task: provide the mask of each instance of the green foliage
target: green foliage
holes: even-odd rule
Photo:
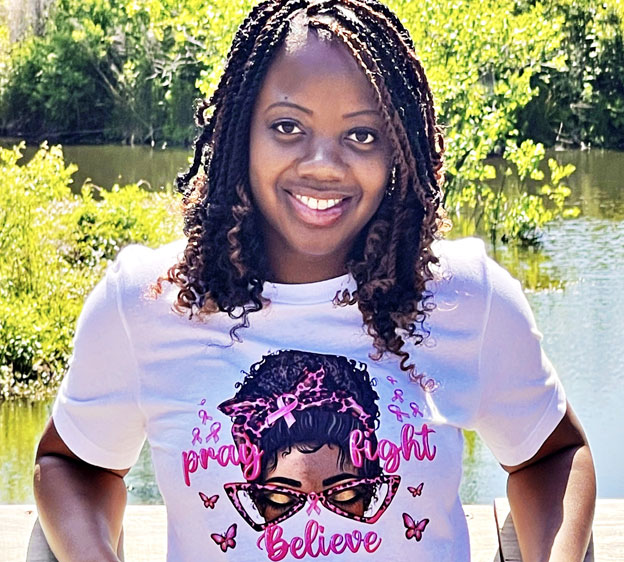
[[[543,225],[564,213],[564,205],[569,189],[558,182],[547,191],[537,188],[528,181],[541,182],[544,176],[540,169],[544,154],[543,146],[522,139],[518,128],[518,116],[539,91],[531,85],[533,79],[544,67],[561,72],[565,70],[563,16],[548,18],[543,4],[533,3],[520,11],[514,0],[457,1],[453,2],[393,0],[392,4],[414,36],[417,52],[423,61],[432,89],[436,96],[441,122],[446,126],[446,187],[445,204],[461,233],[468,236],[477,230],[486,234],[494,243],[514,241],[524,245],[538,245]],[[493,156],[501,156],[502,162],[496,168],[487,159]]]
[[[520,145],[511,141],[507,143],[503,161],[498,162],[498,168],[488,164],[484,166],[484,181],[471,183],[455,196],[453,209],[464,235],[478,231],[487,235],[494,246],[500,241],[504,243],[514,242],[524,246],[539,246],[544,225],[558,218],[577,217],[580,211],[577,207],[567,206],[566,201],[572,191],[563,181],[576,171],[573,165],[560,166],[553,158],[548,159],[548,181],[545,183],[544,146],[525,139]]]
[[[192,38],[188,33],[188,24],[198,25],[193,9],[200,6],[200,2],[150,2],[86,0],[57,0],[42,36],[30,35],[11,49],[12,71],[2,92],[0,119],[6,129],[31,137],[43,136],[79,140],[87,138],[94,139],[146,142],[164,140],[181,143],[192,137],[192,102],[199,95],[194,85],[201,68],[197,54],[204,49],[205,34]]]
[[[437,100],[440,119],[446,129],[446,207],[463,211],[452,218],[466,235],[476,226],[495,240],[518,240],[523,244],[536,244],[542,224],[564,213],[565,204],[559,204],[566,190],[551,186],[552,191],[541,190],[538,178],[520,178],[516,184],[529,191],[515,192],[506,173],[519,167],[514,157],[532,149],[521,144],[527,139],[548,144],[567,141],[624,147],[624,32],[622,0],[557,0],[542,3],[535,0],[421,0],[387,0],[411,32]],[[191,102],[200,95],[209,96],[216,86],[233,33],[255,0],[201,0],[57,0],[41,36],[31,35],[8,48],[0,27],[0,68],[8,70],[0,79],[0,128],[39,138],[42,134],[81,140],[94,133],[99,140],[188,143],[192,136]],[[534,152],[532,166],[547,172],[542,153]],[[495,155],[504,158],[503,164],[494,168],[488,160]]]
[[[0,399],[15,396],[40,396],[53,391],[61,378],[70,355],[74,326],[84,299],[104,272],[108,263],[124,244],[135,242],[156,246],[180,236],[180,226],[176,214],[172,212],[173,198],[172,193],[150,193],[135,185],[117,187],[110,192],[102,191],[91,185],[86,185],[79,196],[71,193],[70,186],[76,166],[64,164],[61,148],[43,146],[26,165],[18,165],[23,145],[10,149],[0,149],[0,316]]]
[[[563,39],[560,48],[564,69],[543,65],[532,79],[532,85],[539,89],[539,93],[519,116],[522,132],[526,136],[548,143],[624,148],[624,2],[617,0],[598,2],[590,0],[555,0],[546,4],[546,19],[560,19],[563,23]],[[529,2],[519,2],[520,6]]]

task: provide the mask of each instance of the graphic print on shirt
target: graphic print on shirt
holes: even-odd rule
[[[241,383],[237,383],[234,396],[218,405],[217,409],[230,418],[233,444],[225,444],[225,424],[218,423],[204,408],[197,413],[204,428],[193,427],[191,443],[198,448],[183,452],[184,477],[188,487],[193,472],[213,466],[241,465],[241,480],[223,484],[223,490],[245,524],[258,533],[256,545],[270,561],[282,560],[290,554],[296,558],[327,556],[350,552],[363,554],[377,552],[383,540],[374,524],[381,518],[392,503],[400,487],[401,477],[396,473],[403,461],[433,461],[437,449],[429,441],[429,435],[436,432],[423,423],[420,428],[409,421],[424,417],[417,403],[408,404],[409,412],[401,409],[404,394],[398,387],[385,408],[401,422],[401,431],[396,440],[378,439],[376,432],[380,422],[380,401],[365,364],[340,356],[290,350],[284,350],[265,356],[250,367]],[[232,523],[225,534],[221,530],[210,535],[223,551],[236,547],[236,525]],[[354,522],[350,532],[332,533],[326,522],[330,514]],[[404,536],[421,541],[428,519],[417,521],[413,523]],[[287,538],[282,524],[295,516],[301,523],[299,536]],[[214,509],[219,490],[204,490],[198,494],[205,507]],[[411,486],[403,492],[416,496]],[[422,492],[423,482],[417,489]]]
[[[202,501],[203,501],[204,507],[212,509],[215,507],[216,503],[219,498],[220,497],[216,494],[210,497],[209,497],[205,494],[203,492],[199,492],[199,495]]]

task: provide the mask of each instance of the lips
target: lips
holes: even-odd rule
[[[321,196],[316,194],[314,195],[305,195],[301,193],[294,193],[290,191],[286,191],[289,202],[298,219],[310,226],[321,227],[326,227],[334,225],[347,210],[352,197],[341,194],[333,193]]]

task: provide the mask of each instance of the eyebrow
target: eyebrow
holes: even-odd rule
[[[279,106],[283,106],[290,107],[301,110],[302,111],[308,114],[312,115],[314,113],[309,109],[294,103],[285,101],[280,101],[272,104],[268,106],[265,112],[267,112],[274,107]]]
[[[282,106],[291,107],[299,110],[312,116],[313,111],[298,104],[292,102],[284,101],[280,101],[269,105],[265,111],[265,113],[271,109],[277,106]],[[346,118],[350,118],[358,116],[364,114],[370,114],[379,115],[378,111],[374,109],[365,109],[354,112],[345,114],[341,117]]]
[[[379,111],[372,109],[365,109],[363,110],[358,111],[351,113],[345,114],[344,113],[343,118],[349,118],[357,116],[363,114],[370,114],[379,115]]]
[[[280,483],[285,484],[289,486],[297,488],[301,488],[302,484],[301,482],[290,478],[277,476],[266,480],[266,484],[275,483]]]
[[[323,480],[322,485],[326,487],[341,481],[348,479],[353,479],[358,477],[352,474],[346,473],[342,473]]]

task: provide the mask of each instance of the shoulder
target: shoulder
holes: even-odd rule
[[[154,249],[138,244],[128,245],[121,250],[114,261],[110,264],[106,275],[107,281],[115,283],[121,290],[135,290],[144,289],[155,281],[162,275],[166,274],[167,270],[176,263],[184,251],[186,240],[182,239]]]
[[[444,240],[436,241],[432,246],[432,251],[439,260],[439,264],[435,267],[433,284],[434,290],[444,285],[451,284],[454,290],[469,290],[470,294],[481,293],[488,298],[493,293],[504,295],[521,290],[520,284],[509,272],[488,256],[484,242],[477,238],[469,237],[452,241]]]
[[[145,298],[150,295],[152,286],[156,283],[160,276],[165,275],[170,267],[176,263],[184,250],[186,241],[182,239],[155,249],[137,244],[128,245],[121,250],[115,259],[108,267],[105,277],[92,292],[89,300],[105,300],[111,304],[116,303],[124,309],[133,308],[154,299]],[[164,290],[170,290],[171,286],[164,284]],[[156,299],[160,302],[168,299]]]
[[[107,273],[121,275],[129,281],[140,283],[166,273],[169,268],[176,263],[185,248],[186,240],[181,239],[155,249],[137,244],[128,245],[121,250],[109,268]]]
[[[434,279],[428,286],[437,309],[445,311],[455,311],[457,315],[452,314],[454,323],[461,321],[480,324],[483,330],[493,311],[499,316],[506,318],[529,315],[527,302],[520,284],[510,273],[488,256],[483,242],[475,237],[449,241],[436,241],[431,248],[440,261],[433,271]]]
[[[439,261],[438,265],[434,270],[434,278],[437,282],[452,279],[457,283],[481,283],[486,275],[488,258],[483,241],[477,238],[470,237],[454,240],[440,240],[433,242],[432,251]]]

